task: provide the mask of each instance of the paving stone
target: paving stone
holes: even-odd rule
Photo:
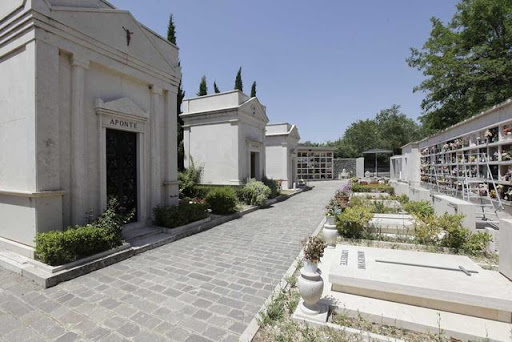
[[[28,280],[0,268],[0,342],[9,341],[4,335],[21,330],[28,340],[35,338],[46,340],[77,341],[83,339],[98,341],[132,341],[153,338],[174,341],[236,341],[252,319],[300,251],[300,240],[312,233],[322,219],[325,205],[342,182],[315,182],[315,189],[276,204],[270,209],[257,211],[209,230],[152,250],[46,290],[42,290]]]
[[[173,329],[169,331],[166,335],[170,340],[170,341],[177,342],[184,342],[191,334],[190,332],[180,327],[174,327]]]
[[[116,330],[119,332],[119,333],[127,337],[131,337],[135,336],[140,332],[140,328],[136,325],[128,322]]]
[[[55,342],[71,342],[76,341],[79,339],[79,335],[78,335],[75,333],[71,332],[67,332],[67,333],[56,339]]]

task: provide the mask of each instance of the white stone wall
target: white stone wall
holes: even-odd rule
[[[191,166],[191,155],[195,166],[203,168],[202,184],[222,184],[227,185],[240,183],[238,155],[239,148],[238,131],[238,125],[233,125],[229,123],[220,123],[209,125],[199,125],[184,129],[185,167]]]
[[[265,175],[269,178],[282,181],[282,189],[288,189],[293,188],[296,181],[296,150],[300,136],[295,125],[286,124],[273,124],[266,127],[265,147],[266,159]]]

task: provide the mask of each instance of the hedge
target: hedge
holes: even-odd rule
[[[54,266],[60,265],[75,261],[116,247],[120,245],[119,239],[111,232],[103,228],[91,226],[76,226],[64,231],[52,231],[45,233],[41,233],[36,236],[36,244],[35,253],[38,259],[47,264]]]
[[[225,215],[230,214],[235,212],[238,202],[236,191],[232,187],[227,186],[223,187],[215,187],[210,190],[205,197],[205,201],[214,214]]]
[[[35,250],[35,254],[36,258],[43,262],[52,266],[60,265],[78,260],[120,246],[123,241],[122,231],[123,225],[129,221],[134,214],[133,210],[129,215],[123,215],[119,214],[120,207],[119,202],[115,199],[110,199],[107,208],[99,218],[94,222],[86,226],[79,226],[69,227],[64,231],[53,231],[37,234],[35,240],[36,245]]]
[[[354,193],[359,192],[375,192],[388,193],[391,195],[395,194],[394,193],[394,189],[392,186],[385,184],[368,184],[366,185],[358,184],[357,183],[352,185],[352,190]]]
[[[180,206],[171,206],[169,207],[159,206],[153,209],[153,211],[155,218],[154,224],[166,228],[174,228],[207,218],[208,214],[206,205],[197,203],[180,203]]]

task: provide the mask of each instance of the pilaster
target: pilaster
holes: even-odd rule
[[[78,56],[73,56],[71,63],[72,67],[71,84],[71,133],[71,202],[72,224],[81,224],[85,223],[85,217],[88,206],[88,196],[87,159],[86,123],[85,106],[85,85],[86,71],[89,67],[89,61]]]
[[[161,132],[163,128],[161,123],[162,123],[161,115],[162,109],[162,99],[163,89],[153,86],[151,88],[151,102],[150,125],[150,131],[151,141],[150,145],[151,152],[150,156],[151,184],[151,206],[150,211],[158,205],[162,204],[162,189],[163,183],[161,175]]]

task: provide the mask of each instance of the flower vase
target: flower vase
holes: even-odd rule
[[[307,315],[315,315],[320,313],[323,307],[318,302],[322,295],[324,284],[324,282],[317,270],[317,264],[306,260],[304,266],[301,270],[301,274],[298,280],[298,286],[299,292],[303,300],[300,307],[302,312]]]
[[[337,228],[335,222],[335,217],[333,216],[326,216],[326,221],[323,228],[323,233],[324,239],[329,249],[330,248],[334,248],[336,245],[338,234]]]

